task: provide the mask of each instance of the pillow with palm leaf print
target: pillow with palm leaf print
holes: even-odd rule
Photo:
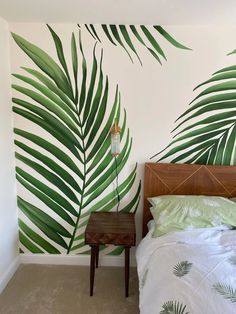
[[[156,225],[153,233],[153,237],[160,236],[169,232],[193,228],[202,228],[218,226],[225,224],[235,226],[236,224],[236,204],[225,197],[193,195],[195,196],[187,195],[164,195],[153,198],[155,202],[155,206],[151,207],[150,210],[155,221]]]

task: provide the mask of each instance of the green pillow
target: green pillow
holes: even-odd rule
[[[209,196],[172,195],[165,195],[152,198],[152,204],[156,204],[150,209],[156,225],[153,235],[154,237],[163,235],[169,232],[191,228],[200,228],[211,227],[226,224],[234,226],[236,225],[236,204],[228,199],[223,197]]]

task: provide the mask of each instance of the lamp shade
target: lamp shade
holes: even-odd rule
[[[115,122],[112,128],[111,129],[111,154],[114,156],[116,156],[120,154],[120,134],[121,130],[116,121]]]

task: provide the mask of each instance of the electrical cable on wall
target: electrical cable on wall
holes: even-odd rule
[[[118,188],[119,184],[118,170],[116,169],[118,168],[117,159],[115,155],[114,159],[115,157],[115,162],[116,178],[116,185],[117,201],[117,206],[116,210],[117,212],[119,211],[120,201],[120,196]]]

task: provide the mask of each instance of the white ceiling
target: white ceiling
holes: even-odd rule
[[[173,25],[215,25],[236,24],[236,0],[37,0],[0,0],[0,16],[11,22],[65,22],[94,23],[152,24]]]

